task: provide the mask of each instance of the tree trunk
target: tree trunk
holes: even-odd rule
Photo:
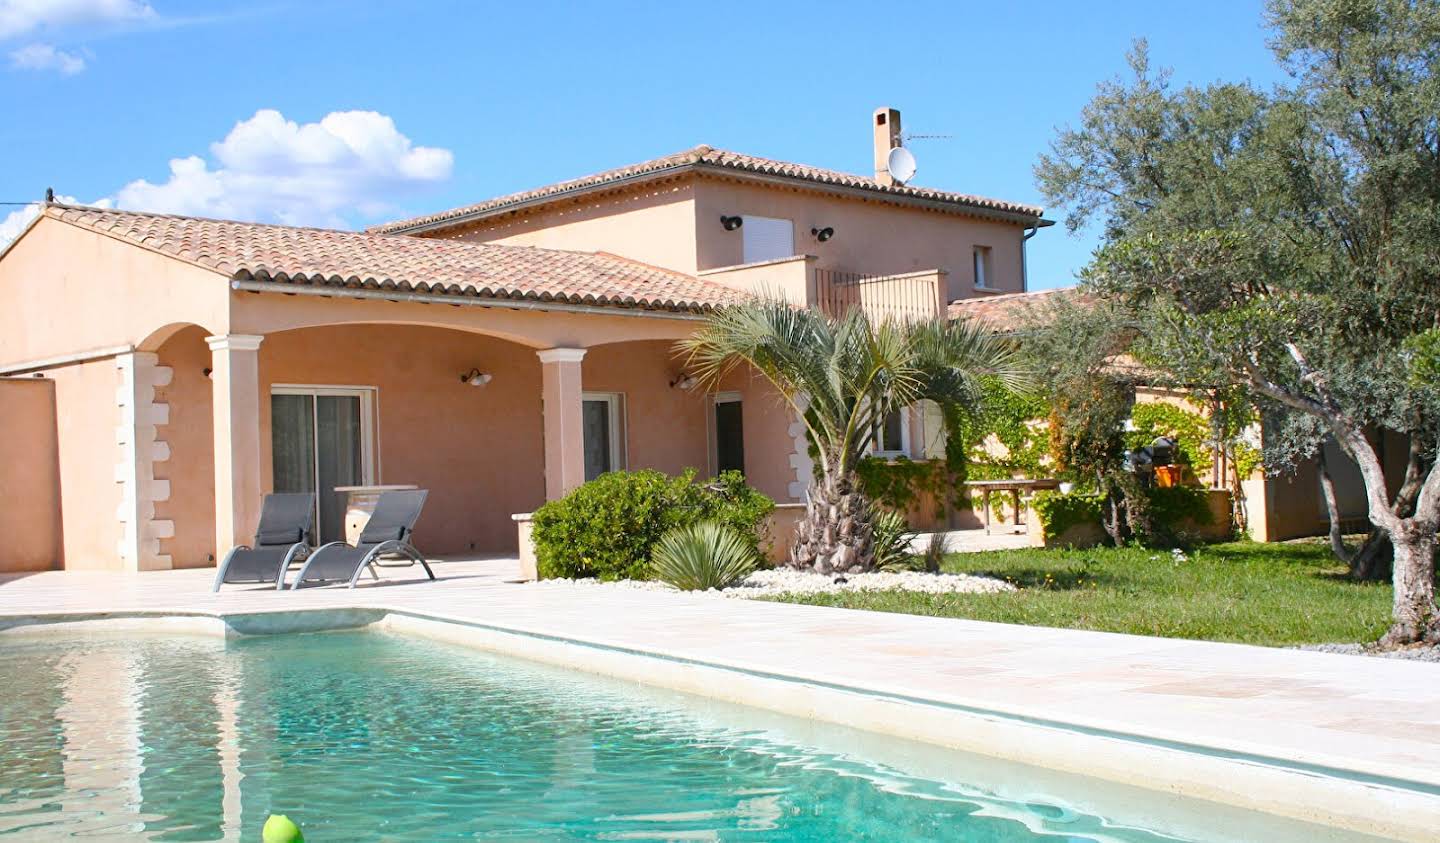
[[[1325,447],[1322,443],[1317,456],[1317,466],[1321,487],[1329,521],[1329,538],[1332,551],[1336,558],[1348,565],[1352,564],[1351,552],[1344,542],[1338,499],[1333,478],[1329,470],[1325,452]]]
[[[1365,540],[1349,559],[1351,578],[1363,581],[1383,581],[1391,578],[1393,551],[1388,534],[1381,528],[1373,528]]]
[[[1421,642],[1440,643],[1440,615],[1435,600],[1435,560],[1436,536],[1433,523],[1406,518],[1391,534],[1391,542],[1394,548],[1393,575],[1394,594],[1392,626],[1379,643],[1383,647],[1392,647]]]
[[[797,527],[796,540],[791,552],[790,567],[812,570],[822,574],[870,571],[874,564],[872,507],[861,491],[859,478],[853,472],[846,474],[828,473],[812,482],[805,517]]]
[[[1364,581],[1377,581],[1389,579],[1391,574],[1390,565],[1391,556],[1388,535],[1383,529],[1374,526],[1361,545],[1352,551],[1343,541],[1342,519],[1335,486],[1322,446],[1317,458],[1319,477],[1329,520],[1329,538],[1332,551],[1337,559],[1348,565],[1351,578]]]

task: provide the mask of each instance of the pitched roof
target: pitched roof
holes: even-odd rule
[[[1023,326],[1029,316],[1055,297],[1075,294],[1075,287],[1062,288],[984,296],[958,300],[948,304],[947,313],[948,319],[978,319],[986,322],[999,331],[1013,331]]]
[[[869,193],[881,197],[913,203],[946,206],[959,210],[1047,225],[1051,222],[1040,220],[1044,209],[1035,206],[972,195],[912,186],[885,185],[869,177],[742,154],[700,145],[688,150],[591,175],[440,212],[372,227],[374,232],[410,232],[448,227],[526,206],[540,204],[591,190],[650,180],[687,171],[720,171],[735,175],[763,178],[777,178]]]
[[[239,279],[359,289],[409,291],[460,297],[552,301],[572,304],[699,312],[744,300],[745,294],[723,285],[606,253],[579,252],[219,220],[51,204],[43,214]]]

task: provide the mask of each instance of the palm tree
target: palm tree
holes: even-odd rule
[[[759,300],[713,312],[704,327],[678,345],[688,357],[688,370],[703,382],[715,383],[732,369],[747,364],[768,380],[805,425],[818,455],[816,475],[810,487],[806,513],[791,551],[790,565],[823,573],[864,571],[873,567],[873,506],[863,493],[855,468],[870,450],[887,415],[925,398],[943,405],[970,405],[979,401],[981,377],[994,376],[1013,389],[1026,383],[1014,344],[981,323],[934,320],[902,323],[886,320],[877,326],[857,307],[838,319],[776,300]]]

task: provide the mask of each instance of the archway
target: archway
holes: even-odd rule
[[[212,389],[210,377],[211,353],[204,339],[211,333],[200,325],[171,325],[152,334],[140,347],[153,349],[157,373],[152,416],[156,421],[155,438],[151,444],[153,485],[150,492],[153,505],[152,535],[159,543],[159,552],[175,568],[214,566],[217,555],[227,549],[215,549],[215,473]]]

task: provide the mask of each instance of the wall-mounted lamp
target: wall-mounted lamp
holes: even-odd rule
[[[740,228],[743,224],[743,217],[736,215],[723,215],[719,218],[725,231],[734,231]]]
[[[483,387],[491,381],[493,376],[491,374],[482,372],[477,368],[473,368],[466,373],[461,374],[459,378],[461,382],[474,387]]]
[[[669,384],[672,389],[677,388],[687,391],[692,390],[697,384],[697,379],[693,376],[686,373],[682,372],[673,380]]]
[[[826,242],[834,236],[834,231],[833,227],[827,227],[823,228],[812,228],[811,233],[819,242]]]

